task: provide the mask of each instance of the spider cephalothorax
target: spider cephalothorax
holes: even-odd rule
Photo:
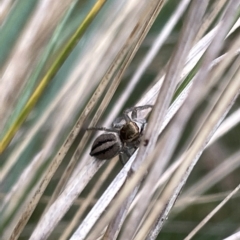
[[[123,117],[116,119],[113,123],[113,128],[97,127],[88,128],[88,130],[98,130],[107,132],[97,137],[93,143],[91,150],[90,155],[98,159],[102,160],[106,159],[110,159],[120,154],[125,154],[130,157],[132,151],[134,151],[139,145],[146,121],[145,119],[139,119],[137,116],[139,111],[150,108],[152,108],[152,105],[146,105],[142,106],[130,108],[124,111]],[[123,162],[122,158],[119,159]]]

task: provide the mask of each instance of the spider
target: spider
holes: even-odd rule
[[[123,159],[123,153],[128,157],[130,157],[132,153],[136,150],[140,143],[144,128],[146,123],[146,119],[139,119],[137,115],[139,111],[147,109],[154,107],[151,105],[145,105],[143,106],[139,106],[130,108],[125,110],[122,117],[116,119],[112,124],[112,128],[98,127],[91,127],[87,130],[94,130],[108,132],[102,134],[96,138],[92,145],[90,155],[100,160],[108,160],[118,155],[119,155],[121,161],[124,166],[125,162]]]

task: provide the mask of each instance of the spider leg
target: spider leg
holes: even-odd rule
[[[138,111],[139,111],[151,108],[152,110],[153,106],[154,105],[143,105],[145,106],[141,106],[133,107],[132,112],[132,119],[136,120],[137,119],[137,115]]]
[[[144,110],[149,108],[153,108],[153,105],[144,105],[142,106],[132,107],[128,109],[125,110],[124,113],[123,113],[126,120],[131,121],[131,119],[128,115],[131,111],[132,113],[132,119],[135,120],[137,119],[137,115],[138,111]]]
[[[118,133],[120,131],[116,129],[107,128],[103,127],[89,127],[91,128],[87,128],[87,130],[95,130],[109,132],[114,132]]]
[[[121,162],[123,165],[124,166],[130,158],[132,155],[132,154],[127,147],[126,147],[122,148],[122,149],[119,153],[119,158]],[[127,158],[127,160],[124,159],[124,154]],[[134,152],[136,150],[135,146],[134,148]]]
[[[125,117],[121,116],[123,117],[120,117],[116,118],[112,124],[113,128],[116,129],[120,129],[125,123],[126,125],[126,121]]]
[[[123,166],[127,163],[126,162],[124,159],[124,152],[120,152],[119,155],[119,159]]]

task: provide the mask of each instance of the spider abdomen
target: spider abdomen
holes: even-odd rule
[[[121,145],[118,138],[117,138],[116,134],[112,133],[108,133],[106,134],[102,134],[96,138],[94,142],[93,143],[90,155],[97,158],[98,159],[102,160],[106,159],[110,159],[118,155],[121,149]]]

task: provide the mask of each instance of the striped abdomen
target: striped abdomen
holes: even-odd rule
[[[93,143],[90,155],[97,158],[98,159],[102,160],[106,159],[110,159],[118,155],[121,149],[121,143],[119,139],[116,135],[117,134],[110,133],[106,133],[108,134],[102,134],[96,138],[94,142]]]

